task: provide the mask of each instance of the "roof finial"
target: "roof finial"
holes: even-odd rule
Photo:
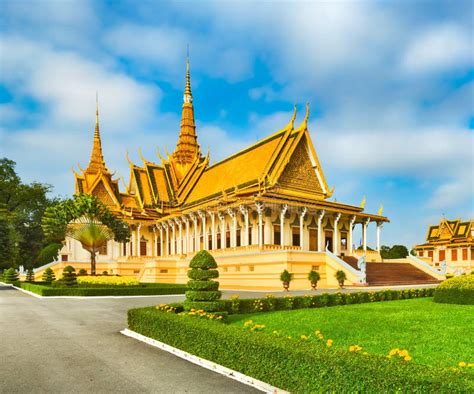
[[[95,132],[95,136],[99,136],[99,110],[98,97],[98,93],[96,90],[96,119]]]
[[[310,111],[310,105],[308,101],[306,104],[306,112],[305,117],[303,123],[303,124],[306,129],[307,125]]]
[[[289,126],[292,130],[294,126],[294,122],[296,118],[297,112],[296,104],[295,102],[294,107],[292,117],[288,126]]]
[[[184,103],[191,103],[192,101],[191,85],[190,80],[190,71],[189,52],[189,46],[188,44],[187,50],[186,69],[186,80],[184,96]]]

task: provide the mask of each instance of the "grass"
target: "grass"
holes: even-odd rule
[[[265,325],[265,332],[279,331],[283,335],[298,338],[302,335],[311,335],[310,340],[315,340],[314,332],[320,329],[325,339],[333,339],[334,347],[347,349],[352,345],[359,345],[370,354],[385,355],[393,348],[407,349],[413,358],[413,363],[442,367],[455,367],[460,361],[473,363],[474,338],[471,331],[474,326],[474,306],[439,304],[433,302],[431,297],[416,299],[311,309],[246,314],[242,315],[231,315],[228,320],[230,324],[243,327],[245,321],[252,320],[256,323]],[[472,373],[474,368],[468,368]]]

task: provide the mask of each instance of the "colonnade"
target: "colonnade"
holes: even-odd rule
[[[372,219],[366,215],[348,214],[330,211],[310,209],[303,207],[291,207],[286,204],[269,206],[259,202],[252,205],[242,205],[217,211],[199,210],[164,220],[162,220],[150,227],[139,224],[133,227],[131,241],[120,251],[123,256],[170,256],[194,253],[202,249],[211,250],[220,250],[255,245],[261,248],[269,245],[302,250],[323,252],[328,248],[335,254],[353,254],[353,232],[355,225],[361,224],[362,244],[363,251],[367,252],[367,228]],[[382,222],[376,222],[376,249],[380,252]]]

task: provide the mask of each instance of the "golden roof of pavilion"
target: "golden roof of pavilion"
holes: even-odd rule
[[[474,239],[473,235],[474,229],[474,220],[463,221],[462,219],[458,219],[450,220],[443,218],[438,225],[430,225],[426,237],[426,242],[415,246],[416,249],[425,249],[434,248],[440,246],[453,246],[470,245],[474,246]]]
[[[129,161],[130,179],[125,192],[119,192],[118,179],[114,180],[103,159],[97,109],[92,154],[88,167],[80,173],[75,173],[76,193],[85,193],[96,195],[114,212],[130,221],[164,220],[200,209],[217,210],[244,204],[253,205],[259,201],[271,205],[304,206],[315,211],[323,209],[328,212],[354,214],[361,220],[367,218],[378,221],[389,221],[385,216],[365,213],[363,208],[327,200],[333,195],[333,188],[329,188],[308,131],[309,105],[307,105],[303,122],[295,127],[296,105],[292,117],[287,125],[269,136],[211,166],[209,155],[202,156],[197,139],[190,75],[189,61],[187,60],[185,86],[180,131],[175,151],[160,159],[161,163],[157,164],[142,157],[142,166]]]

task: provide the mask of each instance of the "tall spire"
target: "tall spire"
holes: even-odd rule
[[[92,173],[96,173],[100,171],[104,171],[107,172],[107,170],[103,156],[101,142],[99,124],[99,114],[98,95],[96,92],[96,120],[94,133],[93,140],[93,145],[89,164],[86,172]]]
[[[191,164],[200,154],[200,148],[197,139],[195,128],[193,101],[191,90],[190,65],[189,60],[189,52],[188,54],[186,64],[186,69],[185,86],[183,99],[181,123],[180,128],[180,132],[175,151],[172,156],[175,161],[181,164]]]

